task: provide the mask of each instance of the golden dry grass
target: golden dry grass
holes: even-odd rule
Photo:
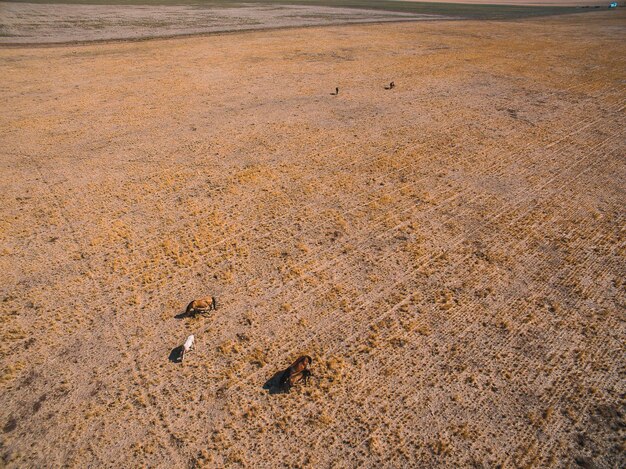
[[[624,96],[624,11],[523,21],[376,25],[276,31],[177,40],[51,48],[0,49],[0,122],[2,165],[0,199],[1,337],[0,452],[7,467],[224,467],[378,467],[516,467],[624,467],[623,435],[624,415]],[[314,384],[281,396],[262,389],[266,381],[304,352],[313,357]],[[175,319],[193,297],[217,294],[223,307],[207,317]],[[182,366],[168,361],[169,353],[193,332],[197,347]],[[388,92],[382,87],[393,79],[398,87]]]

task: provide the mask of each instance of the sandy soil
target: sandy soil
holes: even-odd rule
[[[244,4],[236,7],[191,5],[150,6],[146,5],[85,5],[17,3],[0,2],[0,43],[23,44],[58,43],[101,40],[133,39],[231,31],[321,25],[411,20],[427,20],[447,18],[443,15],[414,14],[397,12],[315,6]]]
[[[520,0],[438,0],[403,0],[401,1],[420,3],[448,3],[467,4],[502,5],[535,6],[571,6],[602,5],[608,8],[610,1],[604,0]],[[388,0],[392,2],[396,0]]]
[[[464,467],[624,467],[625,205],[625,13],[621,11],[524,21],[413,23],[299,29],[170,40],[68,47],[0,49],[0,309],[0,454],[6,467]],[[314,381],[287,394],[272,394],[264,384],[303,352],[312,355]],[[193,297],[217,294],[222,308],[205,318],[177,318]],[[197,348],[182,365],[169,361],[170,353],[194,332]],[[394,79],[395,90],[382,88]]]

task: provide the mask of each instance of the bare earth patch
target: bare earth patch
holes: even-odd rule
[[[624,467],[625,223],[626,149],[624,11],[517,21],[421,22],[283,30],[173,40],[0,50],[0,413],[0,465],[8,467],[536,467]],[[263,385],[302,354],[313,356],[311,385],[272,395]],[[221,308],[203,317],[180,317],[191,298],[216,294]],[[169,358],[191,333],[196,346],[182,365]]]
[[[243,30],[247,30],[304,26],[412,20],[429,20],[447,18],[442,15],[434,15],[316,6],[243,4],[237,7],[190,5],[90,5],[9,3],[0,1],[0,43],[25,44],[56,43],[148,38]]]
[[[461,4],[484,5],[506,5],[529,6],[574,6],[601,5],[607,8],[610,2],[603,0],[521,0],[456,0],[452,3]],[[452,0],[403,0],[401,1],[416,3],[448,3]],[[396,0],[388,0],[392,2]]]

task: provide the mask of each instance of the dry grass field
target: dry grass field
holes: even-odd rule
[[[0,467],[475,467],[494,468],[551,467],[614,468],[625,467],[625,288],[626,11],[507,21],[426,22],[296,29],[141,42],[0,50]],[[282,395],[263,388],[268,380],[305,352],[313,357],[313,382]],[[217,294],[221,308],[204,317],[179,318],[191,298]],[[182,365],[169,360],[170,353],[193,332],[197,345]]]

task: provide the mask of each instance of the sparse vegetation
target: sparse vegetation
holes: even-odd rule
[[[504,22],[429,22],[255,32],[181,40],[36,48],[0,48],[2,158],[0,220],[0,467],[166,466],[171,467],[255,467],[259,465],[299,467],[513,467],[625,467],[620,430],[624,426],[622,369],[624,282],[623,214],[624,134],[623,44],[624,11]],[[312,356],[310,383],[280,394],[265,385],[303,353]],[[190,299],[216,294],[221,307],[191,318],[183,314]],[[191,333],[198,341],[183,366],[168,358]],[[386,2],[398,8],[424,11],[425,6]]]

